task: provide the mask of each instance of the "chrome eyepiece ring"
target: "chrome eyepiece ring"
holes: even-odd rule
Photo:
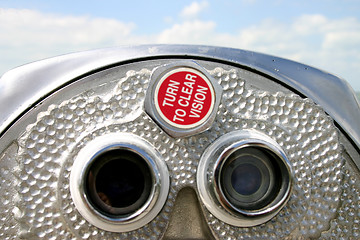
[[[215,216],[226,223],[236,226],[247,227],[261,224],[273,218],[281,209],[286,203],[290,195],[292,182],[290,165],[285,153],[277,143],[269,137],[255,130],[244,130],[226,134],[218,139],[206,149],[200,160],[197,174],[199,194],[208,210]]]
[[[99,137],[89,142],[78,154],[75,159],[72,169],[70,179],[70,189],[73,201],[77,209],[84,218],[95,226],[108,231],[117,232],[123,232],[135,230],[145,225],[158,215],[162,208],[167,198],[169,189],[169,175],[166,163],[162,160],[160,155],[151,144],[136,135],[125,133],[119,134],[110,134]]]

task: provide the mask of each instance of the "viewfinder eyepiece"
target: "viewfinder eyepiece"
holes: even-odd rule
[[[289,177],[287,172],[281,167],[282,163],[275,154],[268,149],[258,146],[253,146],[249,145],[235,150],[225,159],[219,169],[216,169],[216,177],[218,186],[221,194],[226,202],[232,209],[241,213],[245,211],[251,211],[255,212],[264,208],[272,203],[281,192],[283,185],[289,182]]]
[[[292,182],[290,165],[285,153],[277,143],[271,138],[266,135],[255,130],[244,130],[229,133],[219,138],[206,149],[200,160],[197,175],[199,192],[203,202],[210,212],[219,219],[231,225],[245,227],[253,226],[261,224],[269,220],[277,214],[286,203],[290,195]]]
[[[103,153],[96,157],[89,169],[85,184],[86,192],[89,196],[89,200],[93,206],[106,215],[112,217],[127,215],[135,212],[145,204],[151,193],[153,179],[151,171],[145,160],[139,155],[129,150],[123,149],[114,149]]]
[[[70,181],[70,189],[73,200],[77,209],[86,220],[98,227],[105,230],[115,232],[122,232],[131,231],[142,227],[156,217],[163,207],[166,201],[169,190],[170,179],[166,163],[151,144],[138,136],[127,133],[111,133],[96,138],[85,145],[76,156],[71,172]]]

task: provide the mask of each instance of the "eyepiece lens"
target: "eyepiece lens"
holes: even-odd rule
[[[290,196],[292,185],[291,167],[286,154],[278,143],[270,137],[253,129],[246,129],[228,133],[220,137],[211,144],[205,151],[200,160],[197,175],[197,186],[199,191],[199,195],[206,205],[207,209],[217,218],[222,221],[233,226],[246,227],[255,226],[264,223],[272,218],[284,207]]]
[[[253,194],[258,191],[262,183],[262,178],[260,170],[255,166],[251,164],[247,163],[238,166],[234,169],[231,175],[231,184],[233,188],[234,188],[236,192],[242,195],[249,195]]]
[[[281,190],[281,186],[283,181],[281,170],[275,155],[268,150],[260,147],[245,147],[236,150],[225,159],[220,171],[219,186],[226,199],[235,209],[248,210],[252,211],[261,209],[271,203],[276,197]]]
[[[140,208],[147,200],[149,198],[152,186],[152,178],[150,169],[145,160],[140,155],[128,150],[119,149],[107,151],[101,154],[94,159],[93,163],[90,167],[86,184],[86,188],[89,198],[90,203],[97,209],[107,215],[111,216],[131,214]]]
[[[99,171],[95,180],[97,193],[102,201],[108,205],[112,207],[119,208],[126,207],[136,202],[140,197],[144,189],[144,177],[142,172],[138,165],[130,161],[122,159],[115,159],[105,164]]]

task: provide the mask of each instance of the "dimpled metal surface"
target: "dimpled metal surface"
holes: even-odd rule
[[[33,239],[43,238],[48,239],[157,239],[163,235],[169,222],[177,193],[184,187],[193,187],[196,191],[196,174],[198,162],[202,154],[211,142],[228,132],[245,129],[255,129],[273,138],[286,152],[293,170],[294,184],[290,199],[286,205],[274,219],[259,226],[246,228],[239,228],[226,224],[209,213],[200,201],[207,223],[217,239],[268,239],[291,238],[302,239],[324,237],[357,237],[359,233],[359,179],[353,176],[350,168],[345,164],[337,131],[331,118],[326,115],[322,109],[310,100],[301,98],[287,91],[270,91],[253,87],[249,76],[256,75],[241,69],[231,68],[224,65],[208,63],[207,69],[223,88],[222,100],[214,124],[208,131],[191,137],[175,139],[170,137],[161,130],[143,110],[144,100],[152,69],[130,70],[119,67],[111,74],[104,76],[110,82],[117,81],[116,87],[98,95],[96,86],[89,94],[80,94],[71,97],[38,113],[36,121],[26,127],[24,134],[18,140],[19,150],[10,147],[0,156],[1,162],[12,161],[17,171],[10,171],[0,164],[2,183],[9,177],[13,185],[1,185],[1,189],[12,193],[1,193],[1,212],[2,224],[1,229],[4,239],[14,239],[18,238]],[[77,211],[71,197],[69,185],[69,178],[74,159],[81,148],[89,141],[105,134],[126,132],[136,134],[153,145],[167,164],[169,170],[171,184],[168,198],[163,209],[155,219],[140,229],[124,233],[107,232],[91,225]],[[15,196],[13,203],[5,201],[9,195]]]
[[[16,190],[16,187],[19,183],[18,178],[16,177],[19,170],[17,163],[13,160],[17,153],[18,148],[16,143],[12,143],[7,149],[8,150],[0,155],[0,182],[1,186],[0,203],[0,238],[8,240],[13,239],[17,239],[17,235],[19,231],[19,226],[18,221],[20,217],[20,213],[19,209],[16,205],[16,201],[19,200],[19,195]]]

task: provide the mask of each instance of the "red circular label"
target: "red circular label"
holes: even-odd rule
[[[215,100],[213,88],[210,81],[200,72],[193,69],[185,68],[181,68],[170,71],[159,82],[155,91],[155,103],[157,110],[162,118],[168,123],[173,126],[181,128],[190,128],[195,127],[203,123],[210,115],[213,109]]]

